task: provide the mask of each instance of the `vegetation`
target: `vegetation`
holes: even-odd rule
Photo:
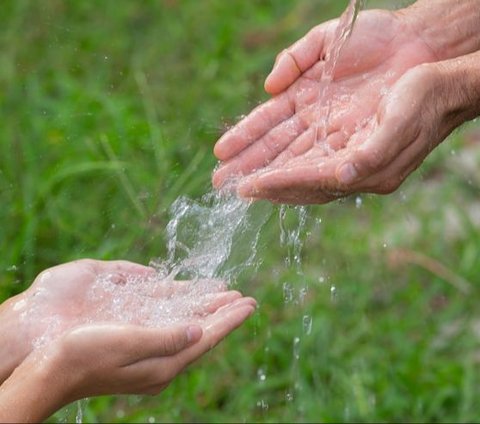
[[[339,14],[346,2],[299,0],[264,0],[150,1],[104,0],[100,2],[4,0],[0,17],[0,110],[2,118],[0,129],[0,220],[0,301],[26,288],[43,268],[84,256],[102,259],[124,258],[142,263],[165,254],[164,228],[168,220],[168,208],[179,195],[200,196],[206,191],[215,162],[211,148],[224,129],[265,98],[261,84],[278,52],[317,23]],[[258,299],[260,306],[254,318],[184,374],[158,397],[104,397],[90,400],[84,407],[84,421],[151,422],[155,421],[268,422],[293,421],[477,421],[480,392],[480,316],[477,311],[480,237],[479,169],[480,154],[474,143],[480,136],[475,124],[449,138],[397,194],[384,197],[364,196],[309,209],[307,223],[303,230],[302,267],[286,266],[290,248],[279,244],[278,207],[263,230],[259,250],[262,266],[242,277],[238,288]],[[287,209],[286,230],[298,228],[298,210]],[[73,407],[56,414],[51,420],[73,419],[77,410]]]

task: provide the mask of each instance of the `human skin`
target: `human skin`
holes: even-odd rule
[[[275,202],[299,204],[324,203],[355,192],[389,193],[395,190],[411,172],[417,168],[432,149],[445,139],[454,128],[479,115],[478,94],[480,35],[478,29],[480,18],[480,2],[473,0],[426,0],[417,2],[411,7],[394,12],[374,10],[360,13],[350,38],[342,50],[330,85],[321,79],[325,68],[325,56],[329,50],[338,20],[330,21],[316,27],[303,38],[280,54],[265,84],[266,91],[275,96],[254,110],[217,142],[214,152],[223,163],[213,175],[213,184],[218,188],[234,177],[237,191],[243,197],[268,199]]]
[[[2,340],[0,347],[0,363],[3,383],[0,387],[0,422],[37,422],[45,419],[62,406],[80,398],[104,394],[130,393],[135,394],[156,394],[163,390],[173,378],[189,364],[211,349],[253,313],[256,304],[253,298],[245,298],[237,291],[225,291],[219,285],[197,303],[197,310],[187,322],[166,325],[159,328],[149,328],[139,325],[111,322],[95,322],[78,326],[78,317],[92,314],[85,294],[98,275],[109,274],[121,284],[123,279],[130,277],[148,278],[155,271],[150,268],[124,261],[105,262],[89,260],[82,260],[52,268],[41,274],[27,291],[0,306],[0,321]],[[33,349],[32,342],[45,332],[42,314],[56,314],[61,324],[58,334],[46,345]],[[29,305],[28,301],[33,292],[35,298],[41,297],[41,303],[46,305],[32,319],[19,317],[19,313]],[[159,298],[173,295],[161,289],[158,293]],[[185,284],[179,284],[179,290],[185,290]]]

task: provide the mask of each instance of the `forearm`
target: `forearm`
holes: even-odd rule
[[[61,390],[63,383],[57,374],[50,360],[42,356],[34,355],[27,358],[11,375],[0,387],[0,422],[41,422],[50,416],[58,409],[66,403],[63,399]]]
[[[418,33],[433,50],[440,61],[472,53],[480,49],[480,0],[418,0],[415,4],[400,11],[410,20]]]

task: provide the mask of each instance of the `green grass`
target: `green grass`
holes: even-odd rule
[[[0,220],[0,299],[4,299],[26,288],[42,269],[82,256],[103,259],[124,258],[144,263],[165,253],[164,231],[170,203],[180,194],[199,196],[206,191],[215,161],[210,149],[225,128],[263,99],[262,82],[278,52],[318,22],[339,14],[346,2],[297,0],[247,2],[240,0],[133,1],[105,0],[101,2],[12,0],[2,2],[0,41],[0,148]],[[279,245],[278,208],[262,232],[259,254],[263,261],[257,272],[246,272],[238,287],[257,298],[261,307],[249,322],[177,380],[159,397],[104,397],[91,400],[85,408],[85,421],[202,421],[225,422],[252,421],[478,421],[480,338],[479,289],[476,284],[480,269],[478,224],[480,155],[461,131],[440,147],[397,194],[385,197],[363,196],[359,209],[353,199],[309,209],[301,270],[284,265],[288,249]],[[283,283],[290,283],[295,294],[291,302],[284,301]],[[304,316],[312,318],[312,332],[307,335],[303,329]],[[288,210],[287,226],[295,229],[295,210]],[[53,420],[74,416],[75,409],[58,414]],[[466,150],[474,165],[471,170],[461,152]],[[469,289],[458,288],[458,278]]]

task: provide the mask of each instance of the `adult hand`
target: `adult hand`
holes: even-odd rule
[[[276,202],[299,204],[325,203],[348,194],[359,192],[368,192],[380,194],[387,194],[396,190],[410,173],[420,165],[429,153],[457,127],[467,120],[477,115],[472,113],[471,103],[465,101],[469,99],[454,78],[447,78],[454,64],[446,62],[418,66],[406,73],[394,86],[389,94],[383,100],[372,124],[361,129],[350,137],[348,146],[330,157],[323,156],[316,147],[302,155],[266,172],[255,174],[245,179],[239,186],[240,193],[246,197],[266,198]],[[476,62],[480,63],[480,56]],[[445,84],[450,79],[451,83]]]
[[[437,90],[442,84],[436,77],[435,69],[425,66],[415,69],[420,64],[439,60],[441,50],[433,43],[425,41],[417,15],[405,12],[368,11],[360,13],[350,38],[344,47],[333,73],[333,82],[325,81],[325,54],[329,51],[338,21],[331,21],[317,27],[279,56],[272,72],[266,80],[266,89],[275,97],[259,107],[220,139],[215,147],[215,155],[224,162],[213,176],[214,185],[219,187],[231,178],[239,176],[237,190],[241,196],[253,198],[266,198],[272,201],[290,203],[323,203],[356,191],[387,193],[393,190],[423,159],[426,154],[452,130],[452,123],[459,125],[462,117],[443,121],[442,114],[450,114],[448,107],[437,110]],[[428,119],[420,137],[419,111],[423,119]],[[422,141],[405,151],[419,136]],[[393,162],[401,152],[403,157],[399,161]]]
[[[155,269],[125,261],[110,261],[80,260],[54,267],[41,273],[28,290],[0,305],[0,322],[2,337],[0,348],[0,382],[4,381],[32,350],[34,344],[42,345],[57,337],[69,329],[87,323],[110,322],[149,325],[168,325],[193,318],[200,320],[219,307],[241,297],[240,293],[233,291],[225,291],[225,286],[218,282],[204,282],[199,293],[193,292],[202,282],[194,284],[174,281],[168,282],[156,280]],[[195,295],[195,301],[191,301],[186,305],[182,305],[182,299],[191,294]]]
[[[241,324],[255,310],[255,301],[250,298],[238,298],[210,313],[200,324],[179,325],[163,328],[147,328],[135,326],[120,326],[112,324],[81,326],[67,332],[48,346],[32,352],[0,388],[0,421],[5,422],[42,421],[63,405],[80,398],[105,394],[156,394],[163,390],[175,376],[191,363],[217,344],[227,335]],[[24,386],[28,380],[28,391]]]
[[[328,159],[332,153],[344,150],[352,135],[360,128],[370,128],[373,124],[372,117],[378,109],[382,97],[408,69],[421,63],[436,60],[434,53],[417,33],[406,17],[392,12],[375,10],[360,13],[350,37],[343,49],[333,72],[333,81],[323,79],[326,63],[325,58],[331,47],[339,20],[330,21],[315,28],[303,38],[280,54],[274,67],[265,84],[267,91],[277,96],[258,107],[220,139],[215,146],[215,153],[219,159],[225,162],[213,176],[214,186],[220,186],[231,177],[238,175],[244,176],[256,171],[289,170],[291,162],[312,163],[319,164]],[[274,198],[284,194],[285,188],[268,185],[268,191],[255,179],[240,180],[239,194],[246,196]],[[322,120],[328,115],[328,122]]]

